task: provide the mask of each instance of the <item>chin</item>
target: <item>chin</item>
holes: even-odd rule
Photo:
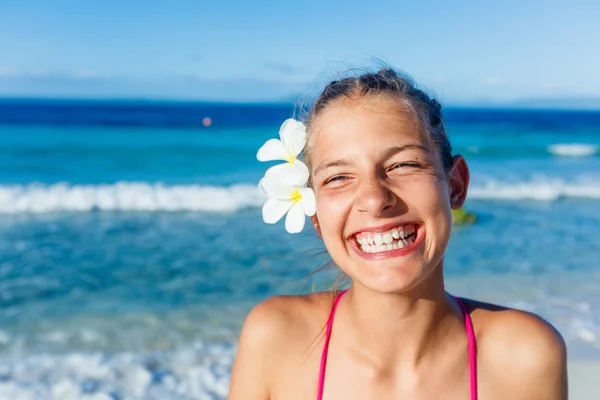
[[[376,242],[375,251],[369,243],[376,239],[376,235],[353,235],[346,242],[345,250],[350,259],[342,260],[337,265],[348,265],[346,274],[352,278],[354,284],[362,286],[375,292],[384,293],[408,293],[430,281],[430,277],[439,276],[443,280],[443,274],[432,274],[441,264],[443,257],[443,251],[438,259],[437,254],[431,254],[426,250],[437,247],[426,234],[425,224],[414,223],[412,228],[405,229],[404,236],[401,232],[398,249],[393,241],[391,248],[389,243],[381,244]],[[429,256],[434,256],[431,260]]]
[[[373,265],[364,265],[356,266],[355,274],[351,274],[353,284],[362,286],[372,291],[380,293],[396,294],[409,292],[414,288],[418,286],[425,280],[426,276],[421,266],[410,263],[397,264],[386,266],[384,261]]]

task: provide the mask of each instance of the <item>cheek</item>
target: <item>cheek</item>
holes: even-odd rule
[[[440,246],[445,247],[449,238],[451,230],[452,218],[451,210],[450,208],[448,191],[445,182],[441,181],[432,184],[431,189],[427,196],[423,193],[421,205],[424,214],[428,216],[430,227],[433,231],[429,234],[430,239],[435,241],[435,248]]]
[[[406,188],[410,191],[412,200],[419,204],[421,204],[423,209],[426,209],[428,213],[436,213],[443,209],[449,208],[449,191],[447,181],[436,176],[429,176],[418,179],[412,180],[410,189]]]
[[[427,214],[432,215],[450,215],[450,209],[448,195],[447,191],[443,188],[436,185],[438,187],[433,187],[431,191],[427,196],[423,195],[422,203],[427,209]]]
[[[441,237],[440,239],[448,235],[449,227],[451,224],[451,215],[447,182],[439,179],[432,179],[428,181],[423,180],[414,181],[412,185],[406,186],[404,192],[407,196],[407,201],[410,193],[410,201],[409,208],[414,208],[425,220],[434,231],[429,233],[431,238],[436,237]]]
[[[352,206],[352,200],[349,196],[335,195],[323,191],[316,194],[316,204],[317,214],[323,235],[325,240],[331,235],[340,236],[343,230],[346,218]]]

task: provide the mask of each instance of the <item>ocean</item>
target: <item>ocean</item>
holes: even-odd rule
[[[313,271],[329,262],[322,243],[310,229],[292,237],[284,233],[282,224],[264,225],[259,212],[263,199],[256,186],[267,166],[254,158],[262,142],[277,136],[280,123],[294,113],[292,104],[220,104],[126,101],[0,100],[0,399],[122,400],[127,399],[225,399],[239,330],[245,315],[254,304],[272,295],[325,289],[339,276],[333,267],[314,275]],[[455,152],[465,155],[473,177],[465,209],[479,216],[475,225],[455,227],[445,262],[446,285],[451,293],[536,312],[554,324],[566,339],[571,359],[600,359],[600,112],[580,111],[452,109],[445,110],[446,127]]]

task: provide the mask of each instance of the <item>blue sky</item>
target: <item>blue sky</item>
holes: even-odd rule
[[[368,66],[373,58],[379,58],[408,73],[447,102],[509,101],[533,98],[600,98],[600,1],[513,1],[327,1],[323,0],[285,1],[255,1],[61,0],[0,0],[0,96],[163,98],[254,101],[286,99],[316,93],[323,82],[352,67]]]

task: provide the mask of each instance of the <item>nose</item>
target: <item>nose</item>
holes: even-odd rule
[[[369,214],[374,217],[380,217],[384,216],[385,212],[394,208],[398,200],[396,196],[380,179],[372,178],[360,185],[357,198],[357,203],[358,211]]]

